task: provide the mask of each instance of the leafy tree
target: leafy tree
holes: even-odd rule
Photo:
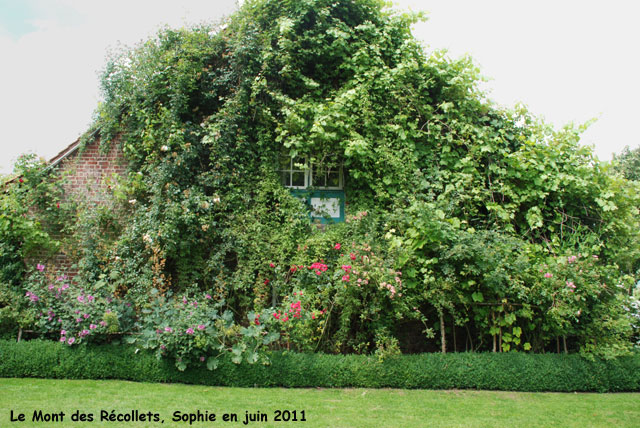
[[[628,180],[640,181],[640,147],[631,150],[627,145],[619,155],[614,155],[613,161],[614,159],[615,168]]]

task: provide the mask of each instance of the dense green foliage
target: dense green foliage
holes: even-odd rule
[[[152,354],[129,347],[109,345],[71,348],[54,342],[31,341],[27,342],[0,342],[0,377],[33,377],[83,379],[118,379],[151,382],[174,382],[226,386],[259,387],[339,387],[449,389],[471,389],[525,391],[590,391],[607,392],[640,391],[640,359],[638,355],[609,360],[587,360],[576,355],[543,355],[516,353],[497,354],[487,353],[429,354],[399,356],[380,363],[375,357],[353,355],[343,356],[320,354],[270,353],[271,365],[235,365],[228,359],[222,360],[217,370],[207,371],[204,364],[181,371],[165,360],[158,360]]]
[[[14,178],[3,184],[3,188],[0,194],[0,334],[10,333],[15,334],[19,325],[26,326],[33,322],[34,318],[27,307],[27,303],[23,298],[25,291],[23,282],[28,272],[35,271],[35,263],[30,268],[25,264],[25,260],[35,261],[44,258],[59,248],[60,234],[64,226],[64,220],[69,212],[60,208],[60,201],[62,197],[62,189],[55,175],[46,169],[45,162],[34,155],[24,155],[16,161]]]
[[[180,369],[203,358],[215,366],[218,353],[231,352],[238,361],[258,361],[258,347],[339,353],[377,353],[380,360],[399,353],[431,350],[578,351],[611,357],[629,352],[640,325],[637,284],[640,262],[638,184],[617,175],[579,144],[580,128],[554,130],[520,107],[510,110],[497,108],[478,90],[479,72],[469,59],[451,60],[440,52],[425,53],[409,32],[418,17],[387,11],[379,0],[335,1],[249,1],[222,26],[163,31],[155,38],[110,60],[103,75],[104,103],[99,107],[94,126],[104,147],[119,143],[130,164],[129,175],[112,184],[113,200],[102,207],[80,210],[74,237],[82,249],[78,257],[80,294],[123,299],[133,306],[130,317],[118,312],[118,325],[131,324],[141,334],[130,339],[160,355],[172,355]],[[305,165],[343,166],[348,221],[321,230],[309,224],[307,208],[281,185],[276,169],[281,156],[302,158]],[[52,279],[44,279],[30,287],[45,290]]]
[[[631,150],[627,145],[620,154],[614,156],[614,164],[617,170],[621,172],[624,177],[629,180],[640,181],[640,147]]]

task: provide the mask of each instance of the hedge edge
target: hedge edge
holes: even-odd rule
[[[154,355],[130,346],[116,345],[100,345],[71,347],[55,342],[35,340],[26,342],[0,341],[0,377],[24,377],[80,379],[115,379],[148,382],[174,382],[215,386],[254,387],[337,387],[428,389],[468,389],[526,391],[581,392],[607,392],[640,391],[640,354],[609,360],[588,360],[576,355],[505,353],[460,353],[405,355],[388,359],[381,363],[371,356],[280,353],[270,353],[270,365],[238,365],[223,360],[216,370],[210,371],[203,367],[191,367],[183,372],[178,371],[171,360],[158,360]]]

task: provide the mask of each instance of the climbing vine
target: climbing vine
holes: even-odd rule
[[[508,110],[493,105],[479,89],[480,72],[469,58],[453,60],[441,52],[425,52],[409,29],[421,16],[387,10],[379,0],[254,1],[247,1],[237,13],[219,25],[162,31],[154,38],[109,59],[102,77],[104,98],[91,131],[104,148],[119,144],[129,163],[129,174],[113,184],[112,209],[81,218],[84,225],[79,281],[108,286],[118,297],[130,300],[142,321],[145,313],[186,312],[179,302],[158,303],[172,296],[215,296],[206,309],[226,314],[216,327],[221,338],[233,319],[256,336],[270,328],[269,346],[332,352],[378,352],[441,350],[545,351],[562,349],[615,354],[630,349],[635,311],[631,296],[640,266],[637,185],[612,173],[578,142],[582,128],[553,129],[520,106]],[[348,222],[321,230],[309,223],[307,208],[281,184],[276,168],[281,156],[304,159],[307,165],[337,158],[343,167]],[[149,332],[150,346],[179,346],[182,339],[162,342]],[[213,349],[208,341],[198,350]]]

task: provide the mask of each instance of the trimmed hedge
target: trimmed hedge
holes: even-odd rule
[[[569,392],[578,391],[616,392],[625,391],[640,391],[640,354],[611,360],[588,360],[576,355],[507,353],[462,353],[406,355],[389,359],[380,364],[374,357],[358,355],[347,356],[318,354],[271,353],[271,365],[237,365],[224,360],[214,372],[202,367],[192,367],[183,372],[178,371],[170,360],[159,360],[153,355],[128,346],[118,345],[83,346],[71,348],[56,342],[34,340],[20,343],[0,341],[0,377],[27,377],[81,379],[116,379],[151,382],[176,382],[217,386],[257,387],[346,387],[428,389],[466,389]]]

